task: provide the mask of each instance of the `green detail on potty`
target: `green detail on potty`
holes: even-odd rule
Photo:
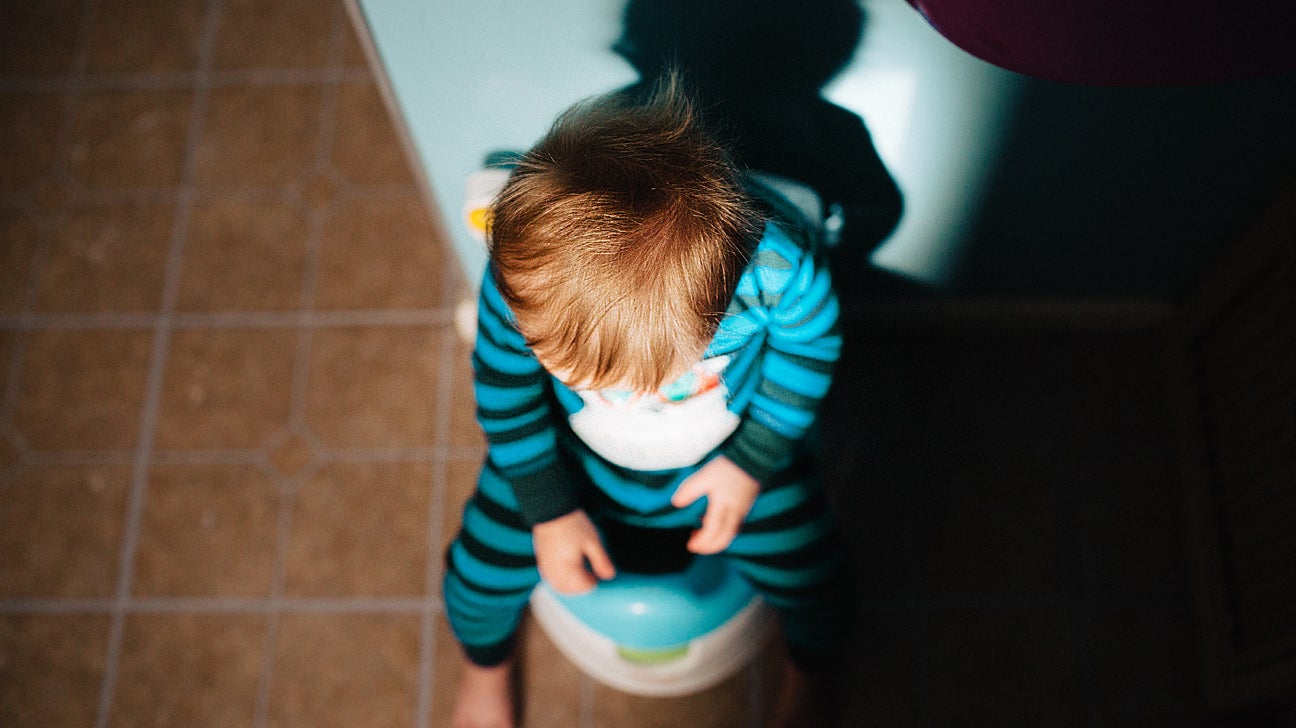
[[[689,644],[683,644],[676,647],[660,649],[640,649],[624,646],[617,646],[618,655],[629,662],[641,665],[658,665],[675,661],[680,659],[687,655],[689,648]]]

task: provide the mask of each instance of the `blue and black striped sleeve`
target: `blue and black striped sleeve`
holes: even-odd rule
[[[839,305],[826,264],[782,234],[767,234],[751,265],[767,325],[766,351],[759,372],[760,380],[740,426],[723,448],[723,453],[762,484],[791,463],[796,447],[815,419],[819,405],[831,385],[834,366],[841,353],[842,339],[838,323]]]
[[[476,344],[472,358],[477,415],[488,442],[486,467],[492,468],[512,486],[523,520],[530,526],[568,514],[577,509],[574,483],[557,452],[549,376],[527,345],[508,306],[501,296],[488,269],[482,284],[478,304],[478,324]]]

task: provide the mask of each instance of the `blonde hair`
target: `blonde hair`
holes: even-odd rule
[[[490,230],[491,256],[497,286],[517,317],[519,329],[544,365],[573,385],[592,388],[626,387],[641,391],[655,391],[698,359],[711,340],[750,256],[762,220],[740,186],[726,150],[702,128],[696,106],[683,91],[678,76],[670,74],[640,103],[613,94],[580,103],[562,114],[542,140],[523,157],[494,206]]]

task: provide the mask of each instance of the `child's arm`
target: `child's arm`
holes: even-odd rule
[[[842,339],[838,323],[839,305],[826,264],[771,225],[757,251],[748,294],[759,308],[755,315],[765,319],[767,338],[757,386],[737,431],[724,446],[721,452],[761,484],[790,464],[797,448],[817,416],[818,407],[831,386],[833,369],[841,351]]]
[[[840,354],[839,307],[826,266],[773,227],[756,256],[754,273],[740,284],[738,295],[746,297],[767,323],[767,346],[756,392],[735,435],[723,446],[722,453],[685,480],[671,499],[674,506],[683,507],[705,495],[709,503],[701,526],[689,542],[690,551],[709,554],[726,549],[738,532],[759,493],[761,483],[791,463],[794,451],[816,416],[817,407],[829,389],[833,367]]]
[[[610,579],[615,573],[597,532],[585,513],[577,508],[571,478],[558,457],[547,390],[549,376],[527,346],[488,272],[483,282],[479,305],[477,342],[473,357],[474,385],[479,420],[488,439],[488,463],[508,480],[516,497],[521,518],[531,528],[538,569],[545,580],[561,593],[578,593],[594,587],[595,578]]]
[[[595,578],[608,579],[614,574],[612,565],[590,520],[577,506],[571,478],[558,456],[547,389],[549,376],[526,344],[488,271],[483,281],[479,304],[477,341],[473,356],[474,386],[478,417],[488,440],[487,463],[507,479],[517,500],[519,513],[525,524],[531,527],[537,565],[542,577],[561,593],[585,592],[594,586]]]
[[[488,270],[483,281],[479,300],[477,340],[473,355],[474,387],[478,418],[488,441],[487,464],[507,481],[516,497],[518,510],[526,525],[531,526],[566,515],[577,509],[573,480],[559,457],[549,397],[549,375],[530,350],[494,283],[492,274]]]

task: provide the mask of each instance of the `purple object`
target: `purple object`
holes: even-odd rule
[[[1191,0],[1187,2],[1131,0],[908,0],[938,32],[967,52],[1002,68],[1038,78],[1094,85],[1127,86],[1191,85],[1233,81],[1296,70],[1296,4],[1283,0]]]

